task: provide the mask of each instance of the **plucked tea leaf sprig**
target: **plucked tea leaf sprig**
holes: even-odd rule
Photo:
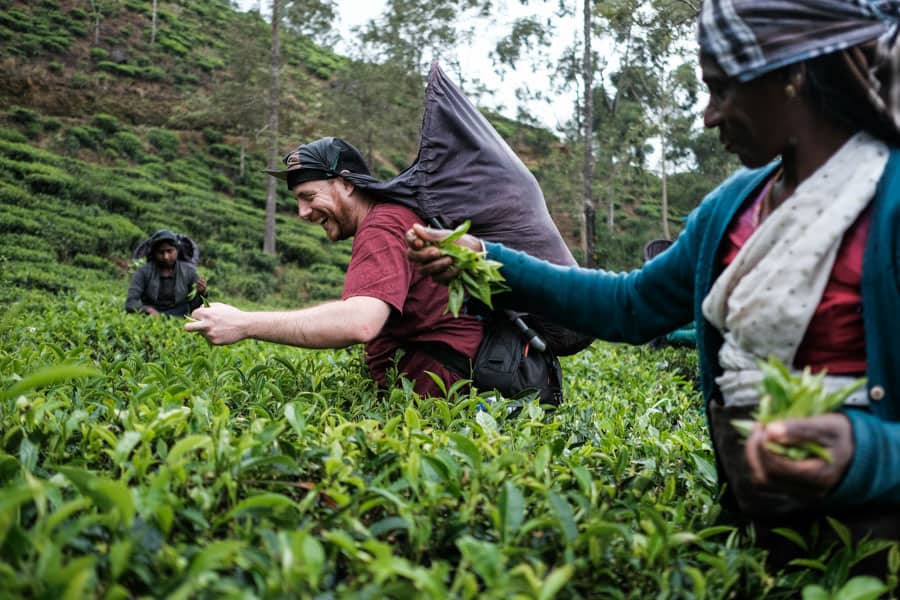
[[[861,378],[833,392],[828,392],[824,386],[825,372],[813,375],[808,367],[801,372],[794,374],[775,356],[770,356],[768,362],[760,361],[759,364],[763,377],[759,385],[760,403],[753,420],[733,420],[732,424],[746,439],[752,430],[755,421],[765,424],[781,420],[807,418],[835,411],[845,402],[847,398],[866,383],[866,378]],[[771,442],[766,445],[769,450],[795,460],[800,460],[816,456],[830,463],[832,458],[827,449],[815,442],[807,442],[794,446],[786,446]]]
[[[200,294],[194,289],[187,298],[188,303],[193,303],[194,299],[199,296],[202,302],[202,307],[209,307],[210,305],[207,296]]]
[[[468,220],[461,224],[448,236],[435,244],[444,256],[450,256],[453,261],[453,266],[459,270],[459,276],[449,283],[449,299],[446,311],[458,318],[466,293],[480,301],[490,308],[493,308],[491,299],[493,294],[508,290],[500,270],[502,263],[487,259],[484,252],[477,252],[454,243],[466,234],[472,223]]]

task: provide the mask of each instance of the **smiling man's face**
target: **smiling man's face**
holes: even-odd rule
[[[353,186],[340,178],[309,181],[298,184],[291,189],[298,204],[298,214],[300,218],[310,223],[319,225],[324,229],[327,236],[333,242],[354,236],[358,225],[354,209]]]

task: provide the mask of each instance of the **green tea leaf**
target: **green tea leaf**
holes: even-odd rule
[[[525,499],[520,490],[511,481],[505,481],[500,495],[499,508],[501,523],[501,532],[503,541],[507,543],[511,543],[522,524],[525,514]]]
[[[191,452],[198,449],[211,447],[212,441],[210,437],[205,435],[198,434],[188,436],[178,441],[169,451],[166,461],[169,466],[177,465],[181,461],[182,457]]]
[[[773,528],[772,532],[785,538],[804,550],[808,550],[808,546],[806,540],[797,532],[788,528]]]
[[[85,496],[90,498],[101,510],[108,511],[116,508],[120,519],[125,526],[130,526],[134,518],[135,508],[130,489],[124,483],[99,476],[86,470],[61,466],[56,469],[65,476]]]
[[[453,258],[453,266],[460,270],[460,275],[449,283],[449,297],[446,311],[458,317],[467,294],[477,299],[492,309],[492,294],[510,289],[504,284],[505,280],[500,272],[502,264],[496,261],[486,259],[484,253],[476,252],[466,247],[456,245],[455,242],[467,232],[471,224],[468,220],[456,228],[449,236],[434,244],[440,249],[442,254]]]
[[[564,565],[553,570],[544,581],[538,596],[538,600],[549,600],[553,599],[571,578],[574,572],[574,568],[570,565]]]
[[[61,364],[41,368],[31,373],[15,384],[0,393],[0,400],[17,397],[28,391],[71,379],[95,376],[101,374],[99,370],[90,366],[75,364]]]
[[[549,494],[548,499],[550,506],[560,525],[565,540],[567,544],[573,544],[577,536],[577,526],[574,518],[574,514],[570,505],[563,496],[555,492]]]
[[[467,463],[476,471],[480,469],[482,461],[482,457],[478,448],[468,437],[455,433],[450,433],[449,436],[456,448],[465,458]]]
[[[888,591],[887,586],[880,580],[871,576],[858,576],[851,579],[841,588],[836,592],[835,597],[844,600],[875,600]]]

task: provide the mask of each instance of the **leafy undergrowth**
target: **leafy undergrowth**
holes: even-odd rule
[[[503,400],[482,411],[483,398],[451,390],[446,398],[419,398],[402,385],[387,397],[379,397],[366,376],[360,350],[315,352],[250,342],[220,349],[184,332],[178,319],[151,319],[120,313],[121,298],[100,293],[55,297],[29,292],[0,315],[0,483],[0,589],[5,597],[252,597],[679,598],[795,597],[801,589],[818,598],[843,590],[877,592],[897,583],[848,577],[847,566],[865,550],[844,544],[816,550],[799,566],[777,573],[767,566],[765,552],[752,547],[752,530],[729,524],[719,512],[713,463],[699,397],[691,383],[696,363],[688,352],[599,345],[565,361],[566,401],[558,411],[546,412],[532,402],[513,415]],[[97,375],[78,367],[41,372],[42,367],[74,364],[96,369]]]

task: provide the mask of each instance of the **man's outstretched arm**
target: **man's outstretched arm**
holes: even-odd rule
[[[185,330],[200,333],[212,344],[225,345],[249,338],[307,348],[340,348],[359,343],[366,343],[379,334],[390,314],[390,306],[382,300],[366,296],[357,296],[308,308],[289,311],[267,311],[245,312],[227,304],[213,303],[208,307],[199,308],[191,314],[193,320],[185,325]]]

